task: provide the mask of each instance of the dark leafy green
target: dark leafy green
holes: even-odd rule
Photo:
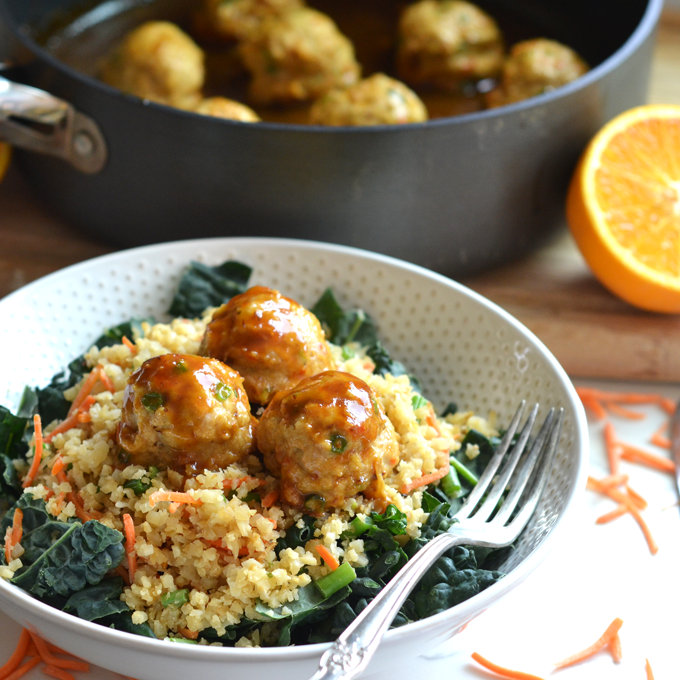
[[[94,621],[119,614],[129,612],[129,608],[126,603],[120,600],[124,584],[120,577],[105,579],[98,584],[90,586],[70,596],[63,608],[67,613],[74,613],[80,618],[90,621]]]
[[[12,504],[20,497],[22,490],[13,461],[19,459],[25,459],[27,445],[24,439],[30,420],[30,415],[21,415],[21,409],[16,416],[4,407],[0,406],[0,500]]]
[[[77,521],[63,522],[55,520],[46,510],[43,502],[24,494],[17,505],[24,510],[24,532],[21,543],[25,551],[22,557],[23,565],[11,582],[40,599],[51,601],[64,601],[88,586],[99,584],[110,570],[119,565],[124,555],[123,538],[122,534],[94,520],[83,524]],[[14,507],[3,520],[3,526],[12,522]]]
[[[252,270],[248,265],[234,261],[228,261],[216,267],[211,267],[198,262],[192,261],[182,277],[176,294],[169,309],[169,315],[193,318],[200,316],[207,307],[222,305],[238,294],[245,292]]]
[[[159,469],[154,466],[150,466],[148,471],[142,478],[125,481],[122,487],[132,489],[135,495],[139,496],[145,493],[152,485],[152,480],[157,476]]]
[[[278,556],[282,550],[289,548],[294,549],[301,546],[304,547],[306,543],[314,537],[314,528],[315,518],[308,515],[302,516],[303,527],[299,528],[297,524],[286,530],[286,535],[277,541],[276,552]]]
[[[147,322],[151,324],[155,324],[155,319],[151,317],[141,319],[133,318],[129,321],[114,327],[110,328],[104,332],[104,334],[97,339],[94,344],[99,348],[121,344],[123,337],[127,337],[131,341],[138,337],[143,335],[142,323]]]

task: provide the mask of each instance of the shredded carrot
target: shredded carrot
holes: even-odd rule
[[[83,522],[91,521],[96,514],[100,518],[102,514],[93,512],[89,513],[84,509],[84,504],[79,494],[75,492],[71,491],[66,493],[66,499],[75,506],[76,516]],[[56,476],[58,481],[61,483],[69,483],[65,473],[62,469]]]
[[[610,471],[612,475],[618,474],[620,465],[621,446],[617,440],[614,428],[611,422],[606,422],[604,429],[604,435],[605,447],[609,463]]]
[[[75,680],[74,676],[66,671],[58,667],[51,665],[46,665],[40,670],[45,674],[59,679],[60,680]]]
[[[13,653],[10,658],[0,669],[0,680],[6,680],[6,678],[18,668],[25,656],[31,639],[27,629],[22,628],[18,643]]]
[[[634,420],[641,420],[646,418],[646,414],[639,412],[633,411],[619,405],[615,402],[612,401],[607,404],[607,408],[612,414],[617,415],[624,418]]]
[[[115,391],[115,387],[110,377],[106,373],[103,367],[100,368],[100,373],[99,377],[105,389],[113,394]]]
[[[671,449],[671,442],[669,438],[665,437],[658,433],[654,433],[650,439],[650,443],[661,448],[667,449]]]
[[[182,505],[181,503],[177,502],[170,502],[168,507],[168,511],[172,514],[174,514]]]
[[[198,631],[191,631],[190,629],[186,628],[177,628],[178,632],[184,637],[188,639],[196,640],[198,637]]]
[[[626,485],[626,491],[629,496],[633,501],[639,509],[644,510],[648,508],[648,502],[637,492],[630,487],[631,486]]]
[[[135,548],[136,536],[134,523],[132,517],[127,513],[123,515],[123,519],[126,541],[126,550],[128,559],[130,583],[134,583],[137,563]]]
[[[64,492],[60,492],[54,502],[53,507],[54,513],[53,511],[54,516],[58,516],[61,512],[63,508],[63,505],[66,494]]]
[[[406,495],[415,489],[429,484],[442,478],[448,474],[450,466],[447,464],[436,471],[413,480],[409,483],[405,483],[399,488],[400,493]]]
[[[581,651],[569,656],[554,665],[559,669],[566,667],[580,662],[592,656],[597,652],[607,646],[620,629],[624,622],[620,618],[616,618],[608,627],[601,637],[593,644]]]
[[[123,336],[122,339],[122,343],[129,349],[132,354],[136,354],[138,350],[137,349],[136,345],[132,342],[125,336]]]
[[[22,486],[25,488],[30,487],[34,480],[38,472],[42,458],[43,448],[43,442],[41,418],[39,414],[34,414],[34,432],[35,450],[33,460]]]
[[[628,508],[625,504],[621,504],[616,508],[609,512],[602,515],[596,519],[596,524],[603,524],[608,523],[628,513]]]
[[[645,668],[646,672],[647,680],[654,680],[654,675],[650,664],[648,659],[646,659]]]
[[[126,584],[126,585],[130,585],[129,572],[129,571],[125,569],[122,565],[119,565],[115,570],[118,574],[123,580]]]
[[[479,654],[474,652],[471,656],[475,661],[485,668],[493,672],[502,677],[514,680],[544,680],[538,676],[520,671],[512,670],[498,665],[486,659]]]
[[[611,487],[616,487],[621,486],[627,483],[629,479],[628,474],[620,474],[614,475],[610,475],[599,480],[599,482],[602,486]]]
[[[587,488],[597,491],[606,495],[620,503],[626,505],[628,510],[640,527],[648,544],[651,553],[655,555],[658,551],[658,546],[652,535],[650,530],[634,501],[627,495],[616,489],[603,487],[599,485],[599,481],[589,475],[587,484]]]
[[[675,473],[675,464],[669,459],[633,446],[626,444],[621,444],[622,449],[621,458],[630,462],[640,463],[661,471]]]
[[[617,632],[611,639],[608,646],[611,653],[613,659],[615,663],[619,664],[622,659],[622,650],[621,641],[619,636]]]
[[[17,507],[14,512],[12,530],[12,550],[21,540],[23,532],[22,528],[23,516],[23,511]]]
[[[26,656],[32,657],[39,656],[39,653],[36,646],[35,645],[31,639],[28,648],[26,652]]]
[[[223,487],[228,490],[233,489],[231,490],[238,489],[242,485],[248,482],[256,482],[260,485],[264,484],[264,481],[252,476],[246,476],[238,478],[224,480]]]
[[[54,655],[49,649],[46,642],[37,635],[29,631],[29,634],[37,648],[40,656],[47,665],[55,667],[59,669],[67,669],[81,671],[89,671],[90,665],[86,662],[74,659],[63,659]]]
[[[590,398],[598,400],[607,404],[613,402],[620,404],[653,404],[657,405],[665,411],[671,414],[675,411],[675,405],[673,401],[658,394],[650,393],[621,393],[604,391],[585,387],[579,387],[575,389],[580,398]]]
[[[263,508],[268,508],[275,504],[279,497],[279,489],[274,489],[266,494],[262,500],[261,504]]]
[[[38,655],[34,657],[22,665],[16,670],[12,673],[6,676],[5,680],[17,680],[31,670],[42,661]]]
[[[167,501],[192,505],[202,505],[202,501],[198,498],[196,498],[187,493],[162,490],[158,490],[149,496],[149,503],[150,507],[154,507],[158,502]]]
[[[323,560],[330,569],[334,571],[340,566],[338,561],[326,547],[320,544],[315,547],[315,548],[318,553]]]
[[[5,558],[7,564],[11,563],[11,556],[13,548],[12,543],[12,527],[7,527],[4,540],[4,544]]]
[[[607,415],[605,410],[599,401],[593,398],[587,397],[582,396],[581,399],[583,406],[591,411],[597,420],[605,420]]]
[[[60,454],[55,460],[52,466],[51,471],[51,475],[57,477],[58,473],[65,469],[66,464],[62,456]]]
[[[92,405],[96,400],[95,396],[89,395],[83,401],[76,412],[70,415],[49,433],[45,438],[45,443],[50,443],[56,435],[67,431],[79,425],[79,423],[86,421],[80,420],[80,416],[88,411]]]
[[[96,383],[99,379],[101,370],[99,366],[94,368],[83,382],[79,391],[71,405],[67,415],[70,416],[76,413],[81,405],[90,394]]]

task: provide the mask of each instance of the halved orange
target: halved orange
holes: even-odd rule
[[[0,141],[0,180],[1,182],[8,168],[11,156],[11,147],[7,143]]]
[[[572,233],[584,257],[595,275],[610,291],[631,304],[646,310],[668,313],[680,313],[680,105],[650,105],[631,109],[609,122],[592,140],[580,160],[570,186],[567,201],[567,219]]]

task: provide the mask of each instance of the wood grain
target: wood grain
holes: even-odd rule
[[[463,282],[510,312],[526,325],[548,346],[570,375],[585,377],[680,381],[680,317],[656,315],[636,310],[613,296],[595,280],[578,252],[565,227],[563,233],[549,246],[522,261]],[[49,212],[39,201],[15,168],[11,168],[0,188],[0,297],[39,277],[67,266],[111,251],[112,247],[77,232]],[[652,72],[649,101],[656,103],[680,103],[680,24],[674,14],[660,27]]]

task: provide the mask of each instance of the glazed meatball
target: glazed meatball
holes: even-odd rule
[[[118,433],[119,444],[129,456],[129,462],[147,467],[153,465],[194,473],[209,469],[223,468],[246,457],[254,448],[253,420],[241,377],[233,370],[217,360],[190,355],[166,354],[148,360],[130,376],[124,395],[122,420]]]
[[[236,101],[222,97],[210,97],[202,100],[194,111],[201,114],[244,122],[256,122],[260,121],[259,116],[250,108]]]
[[[426,121],[428,116],[426,107],[417,95],[402,83],[383,74],[376,74],[346,89],[336,89],[326,94],[314,104],[310,112],[310,123],[320,125],[339,126],[384,125],[421,122]]]
[[[266,18],[280,16],[292,9],[301,8],[304,4],[302,0],[206,0],[206,13],[210,24],[214,31],[221,36],[229,39],[242,40],[248,37],[255,32]]]
[[[212,320],[208,325],[199,352],[204,355],[216,358],[232,366],[243,378],[246,391],[251,402],[266,406],[278,391],[295,386],[301,379],[331,368],[333,361],[322,329],[316,317],[296,302],[269,288],[257,286],[233,298],[214,313]]]
[[[587,72],[588,66],[575,51],[555,41],[541,38],[518,43],[514,45],[503,67],[500,86],[487,94],[487,105],[491,107],[499,106],[523,100],[555,89],[574,80]]]
[[[370,387],[362,380],[348,373],[328,371],[303,380],[295,387],[277,394],[265,411],[258,426],[257,443],[269,471],[281,480],[280,489],[281,498],[292,506],[305,509],[313,514],[320,514],[324,509],[342,505],[346,499],[363,492],[369,497],[380,497],[384,477],[399,460],[397,434]]]
[[[496,76],[500,71],[503,63],[504,43],[500,30],[493,18],[473,4],[459,0],[423,0],[406,8],[400,20],[400,39],[397,60],[398,71],[401,78],[412,85],[427,85],[457,91],[466,83]]]
[[[127,35],[123,42],[102,67],[99,75],[103,81],[130,94],[164,104],[184,108],[192,108],[200,99],[200,92],[204,82],[204,52],[179,28],[170,22],[152,21],[141,25]]]
[[[253,101],[263,104],[301,102],[316,99],[333,88],[350,86],[358,80],[361,68],[356,61],[352,44],[338,29],[334,22],[326,15],[308,8],[302,8],[264,21],[259,29],[241,43],[239,49],[244,62],[253,77],[250,87],[250,95]]]

